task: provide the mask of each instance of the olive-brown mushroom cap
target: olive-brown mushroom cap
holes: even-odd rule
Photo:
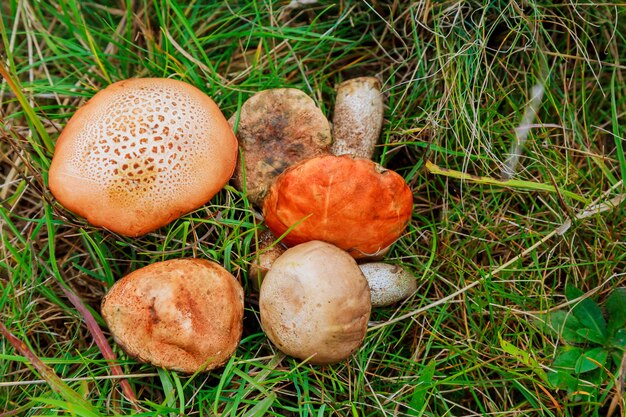
[[[347,358],[360,346],[365,336],[371,308],[369,287],[355,260],[343,250],[324,242],[312,241],[290,248],[275,261],[262,283],[259,302],[262,327],[271,341],[282,351],[287,354],[314,364],[325,364],[338,362]]]
[[[190,373],[214,369],[224,364],[235,351],[241,338],[243,323],[243,289],[237,280],[218,264],[205,260],[189,258],[158,262],[130,273],[115,284],[104,297],[102,304],[102,314],[116,342],[130,355],[159,367]]]
[[[143,78],[117,82],[100,91],[76,112],[59,137],[49,173],[49,187],[54,196],[63,206],[87,219],[90,223],[127,236],[138,236],[156,229],[208,202],[228,181],[235,167],[237,151],[237,141],[227,121],[215,103],[200,90],[184,82],[168,79]]]
[[[367,159],[325,155],[307,160],[292,166],[277,178],[264,202],[263,212],[267,226],[276,236],[280,236],[295,226],[282,240],[288,247],[312,240],[320,240],[331,243],[347,251],[357,259],[373,255],[387,248],[402,234],[412,215],[412,193],[402,176]]]
[[[282,88],[261,91],[249,98],[242,106],[239,115],[235,114],[228,120],[232,127],[238,120],[237,135],[245,168],[245,176],[241,161],[238,162],[233,177],[233,183],[239,190],[246,190],[249,201],[261,207],[267,191],[277,176],[288,167],[304,159],[328,153],[332,141],[329,121],[312,99],[303,92],[292,88]]]

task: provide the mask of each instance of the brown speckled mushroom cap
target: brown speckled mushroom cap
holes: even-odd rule
[[[402,177],[393,171],[384,168],[370,160],[345,156],[325,155],[300,162],[283,172],[273,184],[264,202],[263,213],[266,224],[275,236],[281,236],[293,227],[281,242],[289,247],[312,240],[319,240],[331,243],[345,250],[358,259],[374,255],[384,250],[401,236],[411,217],[413,201],[412,192]]]
[[[311,241],[289,249],[276,260],[263,280],[260,293],[260,316],[263,329],[271,341],[283,352],[300,359],[307,359],[314,364],[325,364],[338,362],[347,358],[360,346],[365,336],[371,308],[369,287],[355,260],[344,251],[328,243],[317,241]]]
[[[245,173],[242,169],[242,162],[238,162],[233,177],[233,184],[242,191],[244,186],[250,201],[261,207],[268,189],[276,177],[288,167],[304,159],[328,153],[332,141],[330,125],[326,117],[311,98],[302,91],[291,88],[262,90],[249,98],[243,105],[239,114],[231,116],[229,123],[234,127],[238,117],[237,137],[245,166]]]
[[[102,303],[102,314],[116,342],[131,356],[159,367],[190,373],[214,369],[224,364],[235,351],[241,338],[243,323],[243,289],[236,279],[218,264],[205,260],[188,258],[155,263],[135,271],[118,281],[105,296]]]
[[[227,121],[213,100],[195,87],[183,82],[169,79],[143,78],[117,82],[100,91],[75,113],[58,139],[49,174],[49,187],[54,196],[63,206],[87,219],[90,223],[127,236],[138,236],[156,229],[208,202],[228,181],[234,169],[237,155],[237,141]]]

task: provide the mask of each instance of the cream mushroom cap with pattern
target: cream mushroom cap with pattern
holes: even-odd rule
[[[177,80],[153,78],[139,78],[117,82],[100,91],[76,112],[59,137],[49,173],[49,187],[56,199],[68,209],[84,217],[94,226],[100,226],[126,236],[139,236],[154,230],[207,203],[229,180],[234,170],[237,154],[237,140],[227,121],[214,101],[194,86]]]

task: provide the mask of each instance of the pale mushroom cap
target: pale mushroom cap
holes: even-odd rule
[[[85,218],[92,224],[129,236],[138,236],[156,229],[208,202],[228,181],[234,169],[237,155],[237,141],[227,121],[215,103],[200,90],[184,82],[168,79],[143,78],[117,82],[100,91],[75,113],[58,139],[49,174],[49,186],[53,194],[62,205]]]
[[[318,241],[312,241],[291,248],[276,260],[263,281],[260,294],[260,316],[263,329],[271,341],[284,353],[300,359],[309,359],[310,363],[319,364],[334,363],[345,359],[358,349],[364,339],[371,309],[369,288],[365,279],[354,259],[344,251],[332,245]]]
[[[264,202],[263,213],[266,224],[275,236],[280,236],[295,226],[281,241],[289,247],[312,240],[320,240],[331,243],[347,251],[355,258],[364,258],[381,252],[399,238],[411,218],[413,202],[412,192],[400,175],[367,159],[326,155],[303,161],[289,168],[278,177],[272,186]]]
[[[237,136],[245,167],[245,179],[241,161],[237,165],[233,178],[234,185],[241,190],[245,188],[249,200],[258,206],[262,206],[265,195],[276,177],[288,167],[304,159],[328,153],[331,143],[331,132],[328,120],[312,99],[303,92],[292,88],[281,88],[261,91],[249,98],[243,105],[238,115],[234,114],[229,121],[233,128],[238,118]]]
[[[243,323],[243,289],[236,279],[218,264],[206,260],[194,259],[178,259],[153,264],[135,271],[118,281],[109,291],[102,302],[102,314],[117,343],[130,355],[156,366],[188,373],[211,370],[224,364],[235,351],[241,338]]]

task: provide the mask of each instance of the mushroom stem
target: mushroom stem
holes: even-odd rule
[[[417,282],[414,276],[409,272],[398,265],[389,264],[378,262],[373,262],[359,265],[359,267],[368,282],[371,293],[371,301],[373,307],[382,307],[390,305],[403,300],[411,296],[417,289]]]
[[[381,132],[383,121],[383,96],[380,90],[381,85],[378,79],[374,77],[360,77],[344,81],[338,86],[333,120],[333,143],[331,147],[331,153],[338,156],[346,154],[363,158],[372,159]]]
[[[276,242],[276,238],[270,231],[266,230],[260,233],[258,239],[257,250],[248,270],[248,279],[253,289],[257,292],[260,290],[262,281],[276,259],[283,254],[286,250],[282,244]]]

